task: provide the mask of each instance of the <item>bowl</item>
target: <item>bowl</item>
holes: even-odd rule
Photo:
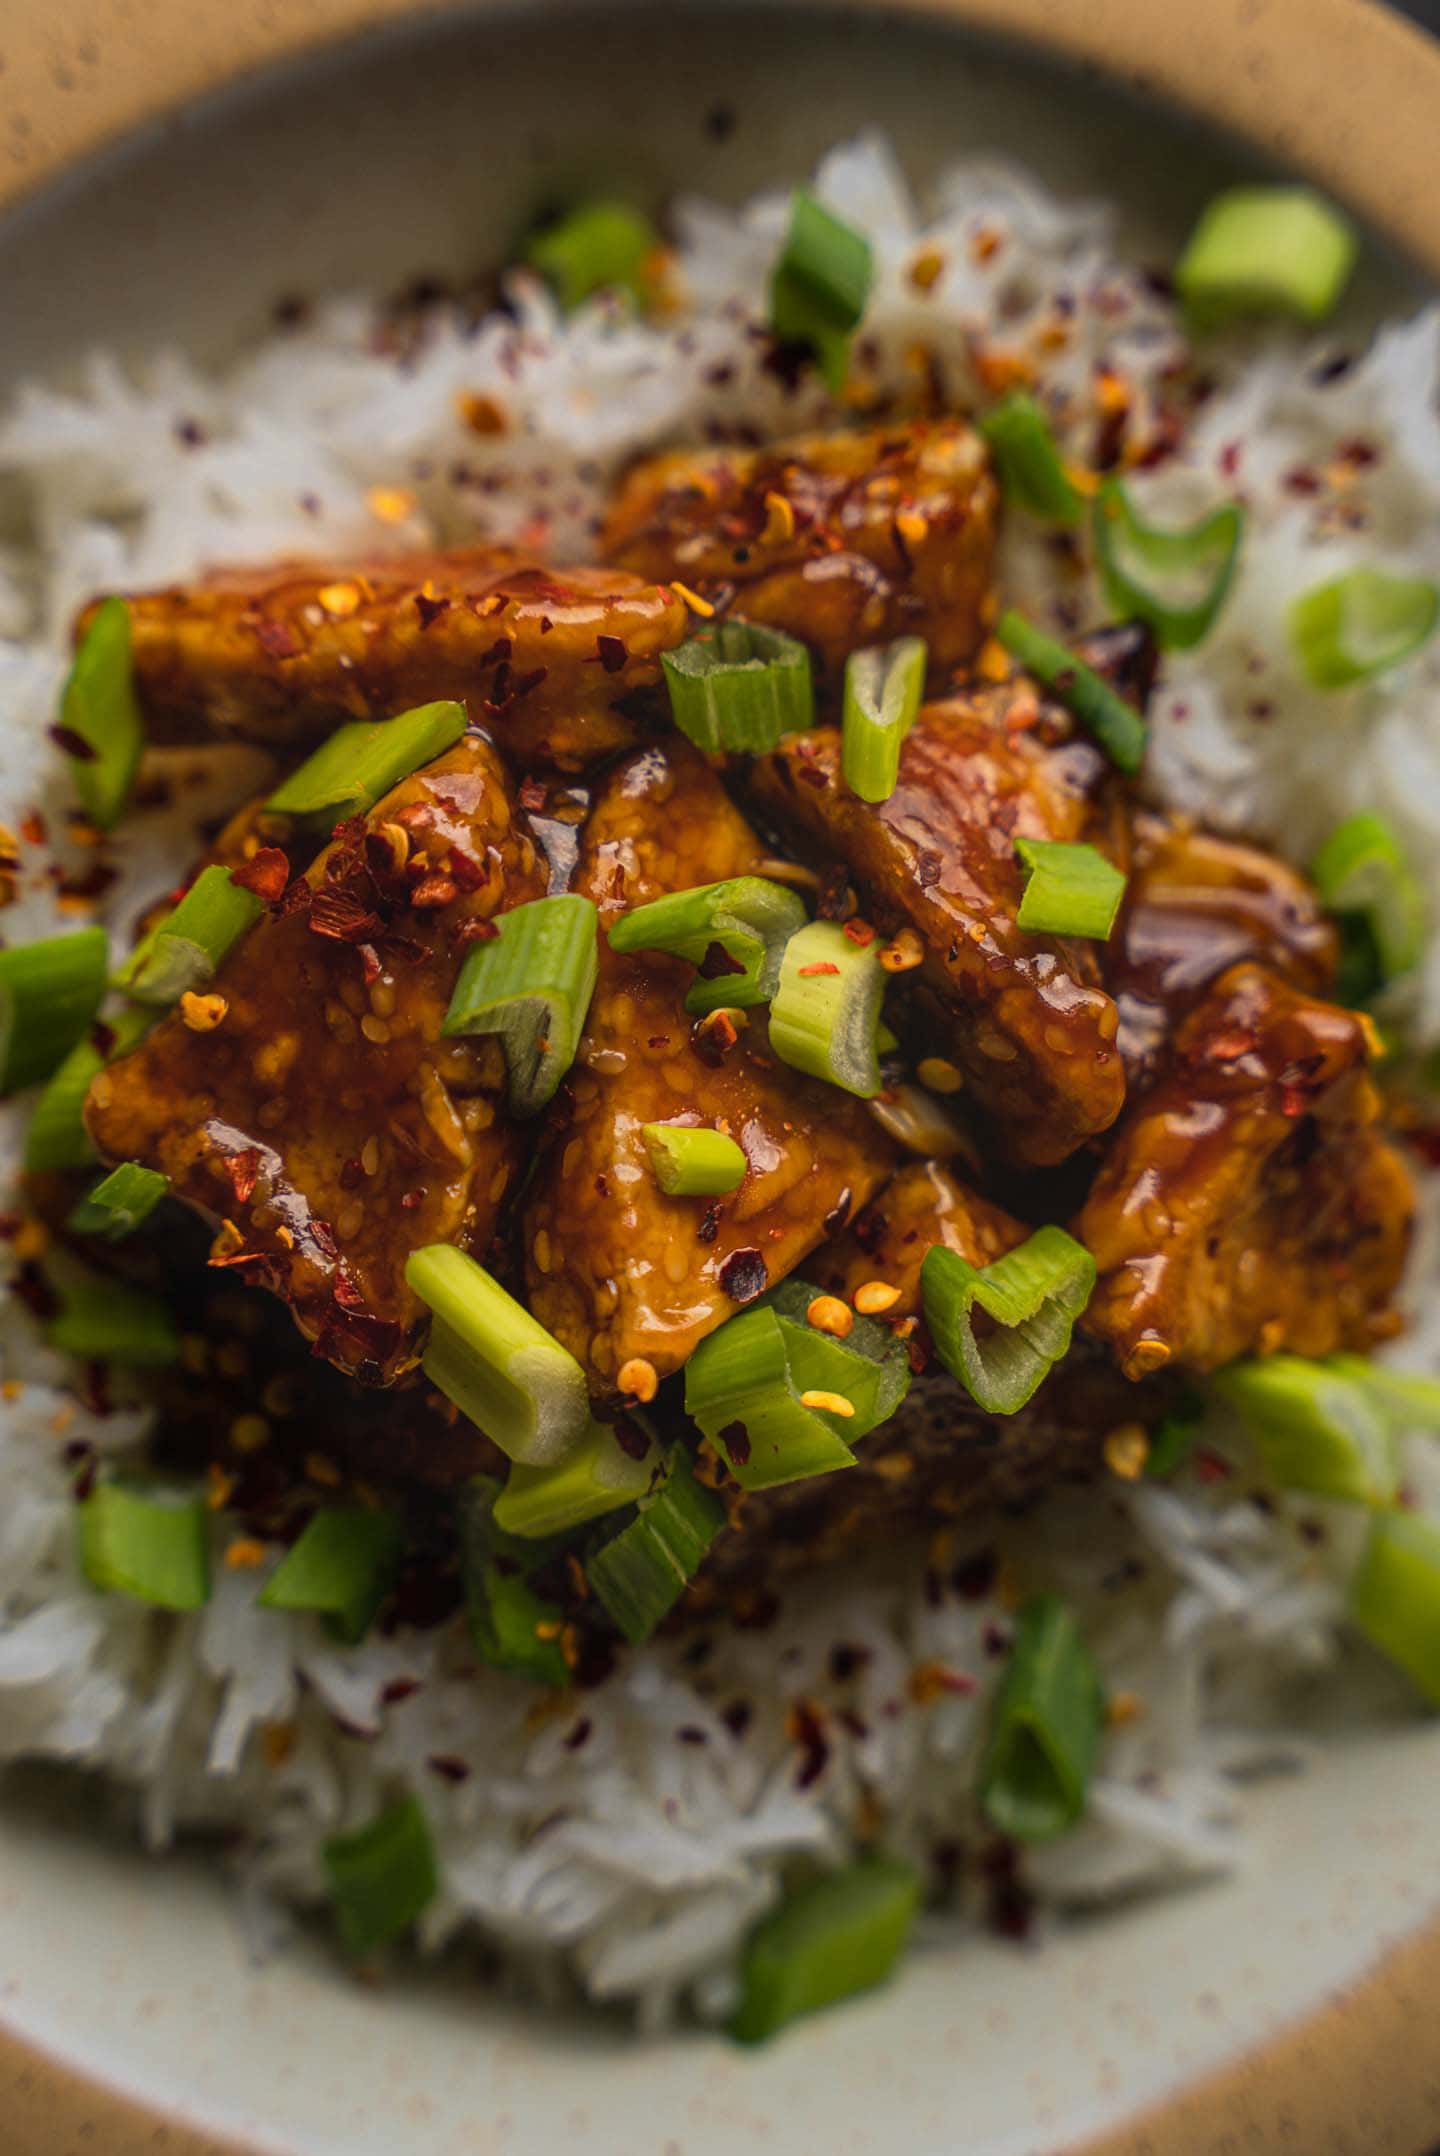
[[[224,1882],[201,1852],[150,1862],[97,1821],[89,1792],[53,1775],[16,1777],[0,1807],[0,2113],[7,2156],[506,2156],[566,2145],[587,2156],[719,2156],[744,2142],[792,2155],[875,2156],[900,2144],[921,2156],[1217,2156],[1221,2150],[1417,2156],[1440,2136],[1440,2078],[1430,2005],[1440,1985],[1440,1730],[1403,1723],[1331,1746],[1310,1773],[1250,1793],[1253,1860],[1244,1876],[1068,1926],[1037,1955],[992,1941],[920,1951],[886,1992],[754,2056],[702,2035],[648,2045],[600,2021],[561,2021],[477,1994],[457,1967],[400,1969],[382,1994],[349,1982],[317,1938],[257,1967]],[[1440,49],[1364,0],[1230,0],[1218,10],[1144,0],[876,0],[866,4],[413,7],[407,0],[150,0],[56,0],[44,13],[11,5],[0,31],[0,384],[39,367],[62,369],[96,339],[135,349],[164,333],[211,359],[262,327],[277,293],[463,272],[496,255],[548,194],[605,178],[660,194],[680,184],[735,198],[799,168],[865,120],[886,126],[919,179],[962,146],[1021,151],[1053,185],[1119,196],[1134,241],[1166,252],[1218,183],[1276,167],[1312,176],[1366,220],[1375,242],[1352,304],[1357,325],[1440,271],[1432,208]]]

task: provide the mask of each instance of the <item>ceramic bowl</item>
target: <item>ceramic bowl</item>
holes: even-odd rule
[[[13,2156],[537,2156],[730,2156],[742,2146],[785,2156],[1251,2156],[1417,2156],[1440,2137],[1440,2057],[1431,2005],[1440,1987],[1440,1730],[1407,1724],[1335,1746],[1309,1775],[1252,1794],[1253,1862],[1243,1877],[1074,1925],[1037,1955],[990,1941],[916,1955],[890,1990],[754,2056],[707,2036],[641,2045],[606,2024],[566,2023],[497,2004],[456,1969],[397,1972],[383,1994],[352,1985],[317,1941],[257,1969],[219,1876],[198,1857],[151,1862],[96,1829],[84,1792],[50,1779],[13,1786],[0,1809],[0,2148]],[[1440,50],[1364,0],[914,0],[905,5],[543,5],[421,9],[401,0],[53,0],[0,0],[0,379],[63,364],[96,338],[135,349],[168,335],[211,357],[260,327],[277,293],[472,269],[493,257],[546,195],[605,179],[739,196],[808,162],[865,121],[886,126],[919,179],[961,150],[1019,151],[1054,185],[1119,197],[1133,239],[1167,253],[1202,200],[1229,176],[1277,167],[1313,176],[1367,221],[1375,241],[1355,309],[1401,304],[1440,269],[1434,194]]]

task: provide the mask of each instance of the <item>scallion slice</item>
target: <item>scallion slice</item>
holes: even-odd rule
[[[664,1194],[676,1196],[717,1195],[737,1189],[747,1172],[746,1156],[734,1139],[712,1128],[655,1123],[644,1125],[641,1133],[657,1183]]]
[[[1012,1414],[1025,1404],[1068,1349],[1074,1324],[1089,1301],[1098,1272],[1092,1255],[1058,1226],[1044,1225],[1019,1246],[979,1271],[943,1244],[931,1247],[921,1265],[921,1285],[925,1318],[941,1361],[988,1413]],[[983,1336],[976,1333],[972,1316],[977,1305],[994,1324]]]
[[[1106,596],[1119,618],[1144,621],[1164,648],[1189,649],[1201,642],[1215,622],[1231,586],[1243,538],[1245,515],[1237,504],[1224,504],[1190,525],[1176,529],[1152,525],[1139,516],[1122,481],[1107,479],[1096,498],[1093,524],[1096,553]]]
[[[1014,843],[1028,876],[1017,915],[1017,925],[1024,931],[1108,940],[1125,892],[1127,878],[1093,845],[1021,838]]]
[[[56,1287],[60,1309],[46,1324],[46,1338],[51,1348],[86,1361],[112,1363],[122,1367],[153,1368],[171,1366],[179,1357],[179,1333],[172,1313],[163,1302],[118,1280],[73,1278]]]
[[[816,920],[797,931],[786,945],[770,1012],[769,1042],[783,1062],[864,1098],[872,1098],[881,1088],[876,1040],[887,977],[878,957],[878,943],[861,948],[835,922]]]
[[[652,220],[628,204],[603,199],[580,204],[530,237],[524,250],[525,260],[545,277],[565,309],[573,309],[596,292],[607,289],[626,290],[643,303],[648,296],[643,272],[661,244]]]
[[[85,1033],[98,1011],[106,986],[108,944],[104,929],[93,927],[0,951],[0,1096],[13,1093],[50,1076]]]
[[[329,1839],[324,1846],[324,1861],[344,1946],[356,1958],[368,1956],[400,1936],[421,1914],[439,1890],[439,1873],[432,1835],[424,1812],[417,1798],[406,1797],[357,1832]]]
[[[842,734],[842,773],[847,786],[862,799],[874,803],[887,800],[895,788],[902,745],[922,706],[929,648],[923,638],[912,636],[850,654],[845,671]]]
[[[150,930],[115,976],[115,985],[134,1000],[155,1006],[171,1006],[184,993],[202,988],[212,979],[229,952],[265,911],[263,901],[234,881],[228,868],[214,863],[203,870],[172,911]]]
[[[1000,643],[1039,681],[1063,702],[1123,772],[1133,775],[1141,767],[1148,737],[1146,723],[1106,682],[1072,652],[1012,609],[1002,613],[994,631]]]
[[[165,1175],[135,1162],[126,1162],[117,1167],[81,1199],[69,1214],[67,1225],[72,1232],[97,1236],[113,1241],[120,1241],[135,1231],[151,1213],[170,1187]]]
[[[406,1283],[434,1314],[422,1365],[426,1376],[513,1460],[548,1467],[582,1443],[590,1417],[585,1375],[578,1362],[472,1258],[453,1245],[434,1244],[412,1253],[406,1264]]]
[[[104,1048],[92,1036],[79,1042],[57,1069],[35,1107],[25,1134],[24,1167],[29,1174],[80,1169],[93,1164],[98,1156],[83,1121],[83,1106],[93,1079],[108,1062],[132,1049],[157,1020],[155,1012],[131,1007],[104,1024]]]
[[[1349,1605],[1352,1619],[1373,1644],[1403,1669],[1430,1702],[1440,1707],[1440,1521],[1418,1514],[1397,1510],[1377,1513],[1371,1524],[1366,1546],[1350,1587]]]
[[[753,2044],[767,2039],[796,2019],[881,1985],[888,1979],[906,1946],[920,1903],[920,1881],[909,1865],[869,1855],[845,1869],[792,1892],[754,1931],[746,1945],[741,1974],[741,1997],[730,2031],[737,2040]]]
[[[442,1025],[444,1035],[493,1034],[500,1036],[506,1060],[511,1110],[519,1117],[531,1117],[548,1104],[574,1060],[597,979],[597,912],[592,899],[572,892],[522,903],[496,919],[497,936],[470,946]]]
[[[1334,310],[1356,257],[1357,243],[1352,227],[1329,202],[1305,187],[1253,186],[1225,190],[1207,205],[1175,268],[1175,288],[1198,327],[1216,327],[1242,316],[1285,314],[1318,323]]]
[[[586,1557],[585,1570],[592,1589],[630,1644],[641,1645],[653,1634],[697,1572],[726,1516],[719,1501],[696,1481],[688,1454],[677,1445],[668,1457],[664,1479],[652,1493],[639,1501],[637,1516]]]
[[[1084,513],[1084,498],[1069,476],[1056,440],[1040,406],[1027,391],[1014,389],[978,421],[979,430],[989,444],[1005,497],[1044,522],[1069,528],[1078,525]]]
[[[564,1619],[560,1607],[539,1594],[531,1583],[532,1570],[550,1553],[541,1546],[504,1532],[494,1521],[494,1506],[504,1486],[489,1476],[474,1477],[463,1492],[461,1510],[461,1567],[467,1623],[474,1649],[489,1666],[558,1688],[570,1683],[570,1671],[561,1646]]]
[[[980,1780],[980,1801],[988,1819],[1003,1833],[1018,1841],[1045,1841],[1073,1825],[1083,1813],[1104,1722],[1105,1705],[1102,1681],[1070,1611],[1056,1596],[1035,1597],[1018,1614],[1009,1661],[995,1699]]]
[[[843,387],[848,367],[851,334],[863,316],[873,277],[873,253],[866,237],[833,215],[805,190],[795,191],[787,237],[772,274],[770,293],[770,327],[779,341],[809,346],[830,389],[837,393]]]
[[[691,1015],[702,1016],[718,1008],[745,1008],[770,1000],[776,989],[786,942],[805,922],[804,906],[793,891],[778,883],[757,876],[725,880],[669,895],[636,907],[619,918],[608,931],[608,943],[617,954],[656,949],[690,960],[702,975],[687,992],[684,1006]]]
[[[1331,834],[1312,861],[1310,874],[1326,909],[1337,916],[1363,918],[1383,982],[1406,972],[1418,962],[1424,947],[1426,911],[1422,889],[1392,828],[1379,814],[1362,812],[1346,820]]]
[[[1390,1420],[1397,1432],[1440,1432],[1440,1380],[1409,1372],[1400,1371],[1360,1356],[1341,1354],[1329,1358],[1329,1370],[1360,1385]]]
[[[102,1592],[122,1594],[158,1608],[184,1613],[204,1607],[210,1596],[210,1581],[206,1507],[200,1501],[172,1502],[149,1495],[125,1483],[101,1481],[77,1507],[80,1563],[87,1580]]]
[[[622,1425],[625,1443],[615,1428],[592,1418],[579,1443],[555,1465],[539,1466],[516,1461],[494,1506],[495,1524],[506,1532],[528,1540],[566,1534],[576,1527],[646,1496],[656,1479],[661,1461],[657,1447],[633,1416]]]
[[[1405,576],[1374,568],[1359,567],[1301,594],[1291,604],[1288,616],[1289,639],[1301,670],[1314,686],[1328,690],[1347,687],[1389,671],[1427,644],[1440,624],[1440,585],[1427,578]]]
[[[805,1324],[803,1314],[816,1292],[802,1283],[787,1282],[776,1295],[734,1317],[700,1343],[685,1366],[685,1409],[726,1461],[735,1480],[746,1489],[764,1488],[854,1465],[850,1441],[864,1437],[894,1412],[909,1386],[905,1348],[884,1329],[860,1320],[844,1343]]]
[[[72,782],[86,814],[104,831],[113,827],[127,804],[144,746],[143,724],[134,688],[130,616],[123,598],[109,597],[96,610],[83,635],[62,695],[61,721],[64,734],[74,738],[74,749],[70,756]]]
[[[1189,1458],[1197,1441],[1203,1420],[1203,1402],[1198,1394],[1187,1392],[1151,1435],[1144,1471],[1149,1479],[1162,1479],[1176,1472]]]
[[[734,618],[719,621],[661,657],[674,723],[687,738],[704,750],[759,754],[773,749],[785,732],[808,728],[813,722],[813,684],[810,654],[804,645],[785,633]]]
[[[386,721],[342,724],[265,802],[266,812],[328,829],[343,818],[367,814],[383,796],[408,775],[440,756],[463,735],[467,721],[463,706],[447,699],[416,707]]]
[[[1373,1506],[1393,1505],[1399,1482],[1399,1464],[1392,1421],[1367,1385],[1342,1369],[1286,1354],[1233,1363],[1212,1377],[1213,1389],[1241,1415],[1272,1478],[1282,1486]]]
[[[263,1608],[320,1613],[336,1638],[350,1646],[362,1642],[395,1582],[405,1541],[401,1522],[390,1513],[375,1510],[337,1509],[317,1512],[271,1576],[257,1600]]]

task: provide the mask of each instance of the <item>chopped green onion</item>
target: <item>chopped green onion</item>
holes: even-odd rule
[[[109,1041],[103,1050],[92,1036],[79,1042],[57,1069],[34,1108],[25,1136],[24,1166],[28,1174],[83,1169],[99,1158],[83,1121],[83,1106],[93,1079],[108,1062],[132,1049],[156,1021],[155,1012],[131,1008],[102,1024]]]
[[[1383,983],[1413,968],[1424,951],[1426,912],[1422,889],[1393,830],[1381,816],[1365,811],[1348,819],[1331,834],[1311,864],[1311,877],[1326,909],[1336,915],[1363,918]]]
[[[153,1498],[122,1482],[99,1482],[78,1507],[79,1553],[82,1570],[91,1584],[103,1592],[118,1593],[159,1608],[180,1612],[203,1608],[210,1596],[210,1582],[206,1508],[201,1501],[175,1503]]]
[[[979,1271],[946,1246],[937,1243],[925,1254],[920,1273],[925,1318],[941,1361],[988,1413],[1012,1414],[1024,1405],[1069,1347],[1073,1326],[1093,1292],[1097,1270],[1092,1254],[1057,1226],[1047,1224],[1034,1232],[1026,1242]],[[972,1318],[976,1305],[993,1321],[992,1329],[977,1337]]]
[[[669,1454],[664,1482],[640,1501],[636,1516],[587,1557],[584,1569],[591,1587],[628,1642],[643,1645],[671,1610],[699,1568],[726,1516],[719,1501],[696,1481],[688,1454],[678,1445]]]
[[[95,927],[0,951],[0,1096],[13,1093],[50,1076],[88,1030],[105,992],[109,945],[103,928]]]
[[[879,961],[878,944],[860,947],[834,922],[817,920],[798,930],[787,943],[770,1012],[769,1043],[783,1062],[864,1098],[872,1098],[881,1088],[876,1040],[887,977]]]
[[[1074,528],[1083,516],[1084,499],[1067,472],[1064,460],[1042,409],[1028,392],[1014,389],[978,421],[979,430],[989,444],[1005,496],[1036,517],[1051,524]]]
[[[1337,689],[1367,680],[1394,668],[1427,643],[1440,625],[1440,586],[1428,578],[1405,576],[1361,566],[1299,595],[1289,607],[1288,625],[1291,644],[1303,674],[1319,689]]]
[[[422,1366],[427,1377],[513,1460],[551,1466],[580,1444],[590,1419],[585,1375],[578,1362],[472,1258],[453,1245],[434,1244],[410,1254],[405,1271],[407,1284],[434,1315]]]
[[[1017,925],[1024,931],[1108,940],[1126,888],[1127,877],[1092,845],[1022,838],[1014,843],[1028,876],[1017,915]]]
[[[980,1780],[980,1803],[991,1823],[1012,1839],[1032,1842],[1051,1838],[1073,1825],[1083,1813],[1104,1721],[1105,1699],[1100,1676],[1068,1608],[1054,1595],[1040,1595],[1018,1613],[1010,1657],[994,1703]]]
[[[135,1162],[126,1162],[112,1171],[79,1201],[70,1214],[67,1224],[72,1232],[99,1236],[117,1242],[132,1234],[150,1214],[170,1187],[167,1176]]]
[[[46,1339],[52,1348],[85,1361],[106,1362],[126,1367],[153,1368],[171,1366],[179,1357],[179,1333],[172,1313],[164,1303],[115,1279],[68,1279],[57,1288],[61,1310],[46,1325]]]
[[[115,985],[134,1000],[156,1006],[171,1006],[184,993],[205,987],[233,947],[265,911],[263,901],[234,881],[228,868],[214,863],[203,870],[172,911],[150,930],[115,976]]]
[[[533,1570],[551,1554],[547,1548],[506,1533],[494,1522],[494,1507],[503,1487],[494,1477],[474,1477],[463,1492],[461,1515],[461,1567],[468,1630],[477,1653],[492,1667],[558,1688],[569,1684],[571,1674],[562,1649],[563,1614],[560,1606],[539,1594],[530,1582]]]
[[[1241,1415],[1271,1476],[1280,1486],[1374,1506],[1392,1505],[1398,1488],[1399,1468],[1392,1421],[1365,1383],[1325,1362],[1311,1362],[1285,1353],[1235,1363],[1216,1373],[1211,1381],[1216,1392]]]
[[[660,950],[687,959],[702,973],[687,993],[684,1006],[691,1015],[703,1016],[718,1008],[745,1008],[770,1000],[777,986],[785,945],[805,921],[804,908],[794,891],[760,876],[729,879],[669,895],[636,907],[619,918],[607,932],[611,949],[620,954],[641,950]]]
[[[1153,1479],[1165,1478],[1174,1473],[1189,1459],[1198,1438],[1203,1420],[1203,1403],[1198,1393],[1187,1391],[1151,1435],[1144,1470],[1146,1476]]]
[[[901,747],[920,710],[924,691],[928,652],[925,639],[912,636],[850,654],[845,671],[842,736],[842,774],[850,790],[872,804],[888,799],[895,789]]]
[[[413,708],[387,721],[344,723],[299,768],[290,774],[264,804],[267,814],[287,816],[328,829],[341,819],[368,813],[384,795],[411,773],[439,757],[463,735],[467,721],[463,705],[453,701],[437,701]]]
[[[1238,560],[1244,529],[1244,511],[1235,504],[1224,504],[1190,525],[1176,529],[1152,525],[1139,516],[1123,483],[1113,477],[1102,485],[1094,509],[1094,545],[1107,598],[1119,617],[1146,622],[1163,648],[1190,649],[1202,641],[1214,624],[1230,588]]]
[[[578,306],[597,291],[614,288],[626,290],[643,303],[648,297],[644,271],[662,243],[652,221],[641,212],[621,202],[599,200],[579,205],[532,236],[525,247],[525,261],[543,275],[567,310]]]
[[[1002,613],[995,630],[998,641],[1069,708],[1121,771],[1133,775],[1141,767],[1148,737],[1146,723],[1106,682],[1072,652],[1012,609]]]
[[[469,948],[442,1026],[443,1034],[496,1034],[501,1038],[506,1059],[511,1110],[519,1117],[535,1115],[552,1099],[577,1050],[597,978],[597,913],[592,899],[572,892],[519,904],[494,922],[499,934]]]
[[[661,657],[674,723],[687,738],[706,751],[764,753],[774,748],[784,733],[809,727],[813,722],[813,684],[810,654],[804,645],[785,633],[735,618],[717,622]]]
[[[699,1344],[685,1366],[685,1409],[725,1460],[735,1480],[746,1489],[764,1488],[848,1467],[856,1460],[848,1441],[864,1437],[892,1414],[908,1388],[909,1372],[904,1347],[885,1329],[859,1320],[845,1343],[806,1325],[803,1314],[817,1292],[803,1283],[787,1282],[778,1294],[735,1316]],[[841,1411],[807,1402],[829,1398],[841,1402]]]
[[[833,215],[805,190],[794,192],[787,238],[772,274],[770,293],[770,327],[778,340],[810,347],[832,392],[842,389],[848,368],[850,335],[863,316],[873,277],[873,254],[867,238]]]
[[[1343,1354],[1330,1357],[1328,1367],[1337,1374],[1358,1383],[1390,1419],[1397,1432],[1420,1431],[1440,1434],[1440,1380],[1413,1373],[1399,1371],[1359,1356]]]
[[[416,1797],[406,1797],[358,1832],[332,1838],[324,1844],[324,1861],[344,1946],[356,1958],[371,1954],[400,1936],[420,1915],[439,1891],[439,1873],[433,1841],[424,1811]]]
[[[659,1450],[635,1417],[628,1417],[620,1426],[629,1442],[622,1442],[616,1428],[592,1419],[580,1442],[558,1464],[542,1466],[516,1461],[494,1506],[495,1524],[508,1533],[530,1540],[561,1534],[647,1495],[659,1470]]]
[[[61,722],[64,735],[72,737],[79,752],[70,754],[72,782],[86,815],[104,831],[113,827],[127,804],[143,749],[144,729],[133,681],[131,622],[124,599],[110,597],[97,608],[84,633],[62,695]]]
[[[1350,1615],[1371,1642],[1403,1669],[1430,1702],[1440,1707],[1440,1522],[1422,1515],[1398,1510],[1377,1512],[1371,1524],[1366,1546],[1350,1587]]]
[[[1355,260],[1357,244],[1352,227],[1331,204],[1307,188],[1288,186],[1250,186],[1225,190],[1207,205],[1175,268],[1176,291],[1198,325],[1213,328],[1241,316],[1289,314],[1315,324],[1325,318],[1337,303]]]
[[[641,1133],[658,1186],[668,1196],[720,1195],[738,1188],[748,1169],[744,1152],[732,1138],[712,1128],[655,1123],[644,1125]]]
[[[321,1613],[335,1637],[350,1646],[362,1642],[395,1582],[404,1545],[402,1524],[391,1514],[376,1510],[338,1509],[317,1512],[272,1575],[258,1598],[260,1607]]]
[[[780,1906],[760,1923],[747,1942],[741,1972],[741,1997],[730,2032],[747,2044],[766,2040],[795,2019],[881,1985],[889,1978],[907,1943],[920,1902],[920,1882],[915,1872],[904,1863],[868,1855],[840,1872],[818,1879],[787,1896]]]

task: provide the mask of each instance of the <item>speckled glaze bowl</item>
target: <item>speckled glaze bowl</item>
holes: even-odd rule
[[[916,1954],[892,1989],[754,2056],[700,2036],[648,2047],[596,2022],[564,2024],[496,2003],[459,1968],[397,1974],[384,1995],[351,1984],[317,1940],[257,1970],[222,1881],[201,1857],[152,1864],[97,1828],[85,1792],[49,1779],[8,1788],[0,1808],[0,2156],[549,2156],[729,2156],[742,2147],[805,2156],[1421,2156],[1440,2140],[1440,1729],[1411,1722],[1333,1746],[1311,1774],[1252,1793],[1253,1862],[1243,1877],[1076,1925],[1037,1955],[989,1942]],[[545,194],[604,179],[739,195],[805,164],[866,120],[886,126],[919,178],[962,149],[1018,150],[1054,185],[1118,197],[1134,239],[1167,250],[1206,195],[1234,173],[1277,167],[1314,177],[1365,219],[1375,239],[1356,307],[1402,304],[1439,273],[1440,49],[1365,0],[820,0],[443,6],[384,0],[0,0],[0,381],[63,363],[96,337],[132,349],[169,335],[210,356],[258,328],[279,291],[471,269],[493,257]],[[731,131],[704,125],[719,104],[737,115]]]

